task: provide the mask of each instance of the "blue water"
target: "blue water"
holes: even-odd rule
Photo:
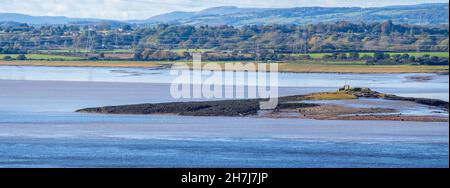
[[[422,74],[411,73],[409,74],[335,74],[331,73],[327,74],[317,73],[279,73],[278,85],[281,87],[300,88],[311,88],[312,93],[318,89],[322,91],[327,91],[341,87],[345,84],[349,84],[354,87],[368,87],[384,93],[390,93],[405,96],[411,96],[442,99],[448,101],[449,79],[448,75]],[[0,66],[0,80],[20,80],[69,81],[100,82],[127,83],[142,83],[165,84],[171,83],[176,77],[170,74],[169,70],[161,70],[137,68],[109,68],[55,67]],[[430,76],[434,79],[425,82],[407,79],[412,76]],[[224,84],[228,84],[225,78],[229,77],[229,74],[213,74],[212,77],[217,77],[222,76]],[[238,84],[246,83],[245,80],[239,80]],[[203,77],[204,80],[210,77]]]
[[[383,99],[362,98],[355,100],[316,100],[302,101],[302,102],[318,104],[328,104],[335,105],[344,106],[352,108],[385,108],[394,109],[397,111],[392,113],[387,114],[397,114],[419,116],[428,115],[448,117],[448,113],[443,109],[438,108],[434,107],[431,107],[427,105],[418,104],[414,102],[400,101],[396,101]]]
[[[173,77],[169,75],[167,70],[91,68],[15,67],[0,67],[0,167],[448,167],[449,128],[447,123],[394,122],[386,121],[325,121],[294,119],[267,119],[255,117],[238,118],[234,117],[202,117],[118,115],[102,115],[73,113],[76,109],[96,106],[175,101],[169,94],[168,85]],[[406,78],[414,74],[297,74],[287,73],[280,75],[280,95],[287,95],[334,90],[346,83],[356,86],[368,86],[378,91],[407,96],[436,98],[448,100],[448,76],[433,75],[434,79],[427,82],[417,82]],[[430,74],[418,74],[426,77]],[[427,109],[418,109],[427,113]]]
[[[119,115],[100,115],[65,113],[54,114],[50,113],[0,113],[0,167],[233,167],[302,167],[306,168],[319,167],[372,167],[448,167],[448,123],[395,122],[323,121],[311,120],[215,117],[147,116]]]
[[[448,143],[424,144],[402,143],[363,143],[341,142],[318,142],[279,140],[247,140],[243,139],[227,140],[136,140],[124,139],[120,140],[104,139],[76,140],[64,139],[31,139],[19,140],[15,139],[9,140],[0,139],[0,166],[15,167],[232,167],[327,167],[355,167],[359,168],[372,167],[448,167]]]

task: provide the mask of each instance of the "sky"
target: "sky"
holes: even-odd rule
[[[275,8],[298,7],[318,6],[329,7],[347,7],[351,6],[366,7],[374,7],[394,5],[405,5],[425,3],[448,3],[448,0],[0,0],[0,13],[19,13],[38,16],[64,16],[76,18],[96,18],[120,20],[146,19],[153,16],[174,11],[198,11],[207,8],[221,6],[255,7],[262,8]]]

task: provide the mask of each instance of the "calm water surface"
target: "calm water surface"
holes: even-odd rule
[[[289,119],[159,116],[104,115],[82,114],[73,113],[76,109],[96,106],[126,104],[149,102],[165,102],[176,101],[169,94],[169,83],[174,77],[166,70],[105,68],[4,67],[0,67],[0,167],[448,167],[448,123],[393,122],[385,121],[324,121]],[[286,73],[280,75],[280,95],[303,94],[313,92],[334,90],[346,83],[356,86],[370,87],[378,91],[406,96],[437,98],[448,101],[448,75],[412,74],[296,74]],[[431,81],[420,82],[409,79],[409,76],[433,76]],[[425,108],[419,112],[428,113]],[[412,110],[406,106],[404,110]]]

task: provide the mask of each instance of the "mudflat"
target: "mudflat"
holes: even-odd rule
[[[359,73],[363,74],[376,73],[437,73],[448,74],[448,66],[406,65],[362,65],[342,64],[312,63],[294,63],[289,62],[285,63],[279,63],[279,72],[304,73]],[[76,61],[35,61],[31,60],[25,61],[0,61],[0,66],[36,66],[59,67],[121,67],[144,68],[170,68],[174,64],[180,62],[166,61],[168,62],[150,61]],[[212,62],[221,65],[220,71],[227,70],[224,65],[227,63],[234,63],[232,62]],[[189,65],[192,63],[188,62],[186,63]],[[243,63],[249,63],[248,61]],[[209,62],[203,62],[206,63],[211,63]]]
[[[301,95],[282,97],[279,98],[279,103],[276,109],[261,114],[259,103],[265,99],[226,100],[222,101],[186,102],[167,103],[151,104],[142,104],[88,108],[78,110],[75,112],[90,113],[115,114],[173,114],[185,116],[257,116],[273,118],[290,118],[294,117],[324,120],[380,120],[403,121],[448,122],[448,117],[428,115],[419,116],[403,115],[394,109],[386,108],[343,107],[345,106],[304,103],[301,101],[312,100],[342,100],[364,98],[372,98],[401,101],[406,101],[437,108],[448,112],[448,102],[436,99],[431,99],[407,97],[402,97],[389,94],[385,94],[370,90],[369,88],[355,88],[345,87],[335,92],[330,92],[314,93],[306,95]]]

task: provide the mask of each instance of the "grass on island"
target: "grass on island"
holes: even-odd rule
[[[354,95],[350,94],[346,92],[327,92],[323,93],[315,93],[308,95],[307,94],[304,98],[304,100],[345,100],[356,99],[358,98]]]

